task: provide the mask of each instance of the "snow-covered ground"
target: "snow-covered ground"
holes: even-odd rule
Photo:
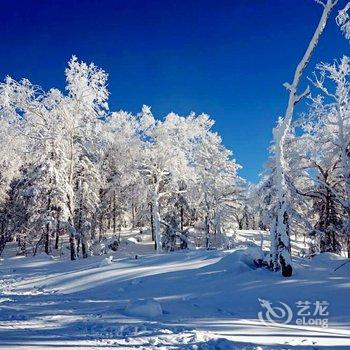
[[[253,240],[260,246],[262,233],[243,231],[236,237],[241,243],[238,248],[226,251],[205,250],[185,251],[155,255],[150,241],[135,242],[124,233],[121,251],[103,256],[89,258],[73,262],[57,257],[50,257],[41,254],[35,257],[12,256],[10,244],[0,264],[0,349],[194,349],[256,349],[350,349],[350,263],[334,270],[347,260],[331,254],[323,254],[312,260],[294,258],[295,274],[288,279],[264,269],[256,269],[250,260],[257,250],[248,247]],[[328,302],[328,327],[296,325],[297,301]],[[266,314],[267,309],[261,306],[262,299],[270,301],[274,307],[281,306],[280,301],[288,305],[293,313],[291,321],[287,324],[264,323],[259,320],[258,313]],[[296,244],[293,249],[303,246]]]

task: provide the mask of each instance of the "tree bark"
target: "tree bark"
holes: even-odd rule
[[[116,233],[116,202],[115,191],[113,194],[113,235],[117,234]]]
[[[150,206],[150,220],[151,232],[151,236],[152,240],[154,243],[154,249],[157,250],[157,245],[155,239],[154,223],[153,212],[153,205],[151,201]]]
[[[162,250],[161,241],[160,222],[159,204],[158,193],[154,190],[152,201],[152,212],[154,227],[155,240],[157,253],[160,253]]]

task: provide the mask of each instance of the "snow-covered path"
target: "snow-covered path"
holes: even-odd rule
[[[329,254],[317,257],[314,261],[296,260],[296,274],[289,280],[263,269],[253,269],[249,264],[249,258],[246,250],[226,251],[198,251],[157,255],[132,256],[120,258],[115,257],[110,265],[100,267],[101,256],[73,262],[58,260],[41,255],[34,258],[12,257],[1,262],[0,321],[0,349],[107,349],[111,348],[130,349],[137,348],[152,349],[156,348],[171,349],[268,349],[287,348],[333,349],[337,346],[342,349],[350,349],[350,268],[349,264],[333,273],[333,269],[342,263],[342,259]],[[329,301],[329,324],[328,328],[287,325],[265,325],[258,320],[258,312],[262,310],[258,298],[277,302],[282,301],[293,307],[298,300]],[[142,317],[128,316],[124,310],[129,301],[152,298],[162,305],[163,315],[156,317]]]

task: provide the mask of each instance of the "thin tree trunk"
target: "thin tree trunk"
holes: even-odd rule
[[[59,247],[59,237],[60,227],[59,229],[60,223],[58,219],[57,226],[57,227],[55,239],[55,249],[57,250]]]
[[[46,224],[45,241],[45,253],[48,254],[49,254],[50,238],[50,227],[49,223]]]
[[[184,228],[184,210],[183,205],[181,205],[180,212],[180,228],[182,232]]]
[[[71,260],[75,260],[77,259],[76,246],[76,241],[74,236],[70,235],[69,239],[70,245]]]
[[[151,233],[152,241],[155,242],[154,246],[155,250],[157,249],[155,239],[154,225],[153,214],[153,206],[151,202],[150,205],[150,217]]]
[[[113,235],[117,234],[116,233],[116,201],[115,194],[114,192],[113,199]]]
[[[85,236],[86,232],[83,237],[82,235],[81,241],[82,243],[82,254],[83,258],[87,258],[88,256],[88,245],[86,239],[87,241],[87,237]]]
[[[2,221],[1,222],[1,226],[0,243],[0,257],[2,253],[9,238],[7,233],[6,235],[6,229],[5,218],[5,214],[4,217]]]
[[[102,239],[103,229],[103,215],[101,212],[99,223],[99,241],[100,243]]]
[[[159,254],[162,250],[161,242],[160,223],[160,217],[159,208],[158,195],[156,191],[153,194],[152,204],[153,214],[152,212],[154,227],[155,238],[156,250]]]
[[[206,249],[209,249],[210,247],[210,234],[209,219],[209,215],[208,213],[205,217],[205,231]]]
[[[132,228],[134,229],[136,225],[135,222],[136,212],[136,208],[133,202],[132,203],[131,207],[132,217]]]
[[[49,254],[50,250],[50,225],[48,222],[46,225],[45,242],[45,253],[48,254]],[[51,208],[51,193],[52,189],[50,189],[48,196],[47,208],[48,213],[49,212]],[[49,182],[51,185],[51,178]]]

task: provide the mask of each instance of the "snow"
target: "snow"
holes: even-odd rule
[[[102,267],[107,266],[112,264],[113,256],[110,256],[105,258],[100,262],[99,267]]]
[[[126,306],[125,311],[127,315],[134,316],[146,317],[150,318],[160,316],[162,315],[163,311],[160,303],[153,299],[141,299],[133,302],[132,302]]]
[[[155,349],[224,350],[319,349],[350,349],[350,306],[349,302],[350,264],[333,271],[347,260],[330,253],[320,255],[313,259],[294,258],[295,275],[287,279],[265,269],[255,267],[251,259],[260,256],[261,231],[242,231],[236,236],[241,238],[234,250],[208,250],[180,251],[167,254],[155,254],[152,242],[146,240],[133,244],[126,244],[129,233],[123,233],[120,250],[112,253],[113,263],[99,268],[106,256],[96,256],[74,261],[58,257],[43,259],[36,257],[19,258],[10,254],[11,244],[7,246],[3,259],[0,263],[0,349],[32,350],[43,349]],[[258,312],[263,311],[258,299],[287,303],[292,309],[298,300],[324,300],[330,303],[329,328],[291,324],[263,324],[258,317]],[[303,246],[300,242],[292,242],[294,248]]]

